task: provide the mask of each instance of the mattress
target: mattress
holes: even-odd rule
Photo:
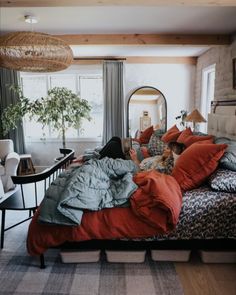
[[[74,242],[81,242],[92,239],[84,239],[82,235],[92,231],[93,233],[93,240],[105,240],[136,241],[148,242],[155,241],[170,241],[197,240],[236,239],[236,193],[216,192],[211,190],[206,186],[189,191],[184,194],[179,220],[176,227],[171,233],[163,235],[159,234],[155,235],[158,230],[148,225],[145,226],[145,222],[139,221],[129,208],[114,208],[101,210],[97,212],[95,220],[99,228],[104,224],[104,219],[109,225],[104,238],[99,238],[95,235],[101,230],[93,230],[93,223],[89,217],[93,215],[93,212],[87,214],[87,222],[82,226],[77,227],[52,225],[44,225],[37,222],[37,211],[29,227],[27,246],[29,254],[34,255],[38,255],[44,253],[48,248],[61,245],[67,241]],[[133,230],[133,237],[127,238],[124,230],[120,237],[114,238],[108,237],[113,235],[114,229],[119,233],[119,223],[116,227],[117,217],[129,227],[132,226]],[[134,238],[134,234],[137,237],[141,230],[140,223],[142,226],[142,235],[139,235],[139,238]],[[100,220],[99,216],[106,217]],[[146,236],[147,231],[150,233]]]

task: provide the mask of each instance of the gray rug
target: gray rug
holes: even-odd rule
[[[4,249],[0,251],[0,294],[26,294],[34,295],[39,294],[50,295],[54,294],[101,295],[137,295],[172,294],[176,295],[183,294],[183,290],[180,282],[175,270],[173,263],[152,261],[148,254],[144,264],[129,264],[107,263],[103,255],[99,263],[71,264],[63,264],[61,262],[58,250],[49,250],[45,256],[47,268],[42,271],[39,267],[39,263],[38,259],[28,256],[25,247],[26,229],[26,225],[22,225],[6,232],[5,245]]]

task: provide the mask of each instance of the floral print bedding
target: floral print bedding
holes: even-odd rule
[[[174,239],[210,239],[231,238],[236,239],[236,193],[232,193],[212,191],[209,187],[206,186],[186,192],[183,197],[183,202],[181,211],[179,221],[175,230],[168,235],[158,236],[147,240]]]

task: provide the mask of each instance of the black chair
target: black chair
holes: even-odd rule
[[[40,173],[24,176],[12,176],[12,180],[17,186],[17,190],[4,201],[0,205],[0,210],[2,211],[1,236],[1,248],[5,247],[4,246],[4,233],[14,227],[32,218],[32,216],[38,207],[45,194],[46,190],[53,180],[57,177],[59,173],[66,169],[71,162],[74,158],[74,150],[70,149],[60,149],[60,151],[64,156],[52,166]],[[9,227],[5,228],[6,210],[25,211],[29,211],[29,217],[20,221]]]

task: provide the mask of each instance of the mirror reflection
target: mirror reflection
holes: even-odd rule
[[[167,124],[167,113],[166,100],[164,96],[157,88],[145,86],[137,89],[131,95],[128,102],[128,136],[133,138],[137,137],[138,133],[153,125],[154,129],[159,129],[165,132]]]

